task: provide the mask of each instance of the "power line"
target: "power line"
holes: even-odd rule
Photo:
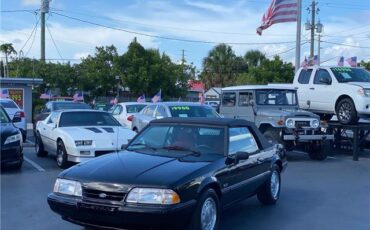
[[[35,39],[38,27],[36,25],[36,30],[35,30],[31,44],[25,55],[26,56],[28,56],[28,54],[33,46]]]
[[[169,37],[148,34],[140,32],[123,29],[106,25],[81,19],[74,17],[54,12],[54,14],[70,19],[93,25],[110,29],[120,31],[127,33],[143,36],[161,39],[168,40],[186,42],[195,43],[214,44],[218,44],[222,43],[232,45],[257,45],[286,44],[295,43],[295,41],[270,42],[259,43],[253,42],[255,43],[229,42],[225,42],[207,41],[197,40],[185,39]]]
[[[63,59],[63,58],[59,49],[56,44],[54,40],[51,32],[49,28],[48,23],[45,23],[47,30],[51,38],[55,48],[56,48],[57,51],[61,59]]]
[[[25,12],[33,14],[38,13],[36,12],[40,10],[27,10],[21,9],[19,10],[1,10],[0,12],[3,13],[16,13]]]
[[[339,45],[344,46],[356,48],[370,49],[370,47],[360,46],[346,44],[334,42],[324,41],[320,41],[326,43]]]
[[[21,52],[27,44],[30,39],[35,31],[36,31],[39,21],[40,20],[36,20],[36,21],[35,25],[26,41],[20,50]]]

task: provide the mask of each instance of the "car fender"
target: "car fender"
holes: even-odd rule
[[[203,192],[205,188],[210,188],[210,187],[216,190],[217,194],[221,196],[221,184],[220,186],[219,182],[216,177],[212,176],[211,176],[203,179],[200,183],[197,189],[197,195],[199,195]]]
[[[57,128],[53,131],[55,132],[53,136],[55,136],[55,150],[57,147],[58,140],[60,140],[63,142],[66,149],[68,155],[76,155],[76,148],[74,140],[68,133],[62,131],[58,128]]]

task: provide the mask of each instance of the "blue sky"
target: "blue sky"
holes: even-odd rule
[[[64,15],[108,26],[151,35],[188,40],[206,41],[232,43],[277,43],[260,45],[232,45],[236,54],[243,55],[248,49],[259,49],[269,57],[279,53],[285,61],[294,62],[295,23],[276,24],[265,31],[261,37],[256,34],[255,30],[260,24],[262,15],[270,3],[270,0],[200,0],[180,0],[176,1],[162,0],[120,0],[107,0],[103,1],[85,0],[53,0],[50,5],[52,13],[46,16],[48,27],[60,52],[54,46],[48,31],[46,31],[46,58],[53,59],[65,58],[77,63],[80,58],[94,53],[95,46],[109,45],[113,44],[118,48],[119,54],[125,52],[129,43],[136,37],[145,48],[156,48],[169,55],[174,62],[180,62],[182,50],[185,50],[185,57],[188,63],[193,62],[200,70],[202,61],[215,44],[175,41],[133,34],[101,27],[69,19],[58,14]],[[346,57],[357,56],[359,60],[370,60],[370,49],[350,47],[355,46],[370,47],[370,0],[352,0],[351,2],[343,0],[321,0],[319,4],[320,11],[318,17],[324,25],[323,41],[333,42],[338,44],[322,43],[321,58],[322,62],[328,60],[325,64],[335,64],[337,57],[342,55]],[[24,45],[23,54],[29,57],[40,58],[40,28],[37,29],[35,38],[31,37],[27,43],[26,42],[36,24],[37,16],[29,12],[15,12],[9,13],[1,12],[1,42],[12,42],[18,52]],[[10,1],[1,1],[1,10],[35,10],[39,8],[40,0],[14,0]],[[308,15],[306,9],[311,1],[303,0],[302,15],[302,23],[306,22]],[[301,59],[309,55],[309,44],[303,44]],[[309,38],[309,32],[302,29],[302,40]]]

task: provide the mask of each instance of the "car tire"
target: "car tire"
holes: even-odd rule
[[[58,166],[63,169],[67,167],[68,165],[67,153],[64,145],[63,141],[59,140],[57,143],[57,153],[56,157],[57,163]]]
[[[13,169],[17,170],[21,169],[23,162],[23,154],[22,154],[19,162],[13,166]]]
[[[188,229],[210,230],[214,230],[218,229],[220,217],[220,211],[221,211],[219,198],[214,189],[209,188],[201,194],[197,201],[197,205]],[[208,228],[206,227],[208,223]]]
[[[35,150],[37,154],[38,157],[43,157],[47,156],[48,153],[44,150],[44,146],[41,138],[39,133],[37,133],[35,137]]]
[[[321,161],[326,159],[329,151],[330,149],[330,142],[328,141],[321,141],[320,143],[314,144],[310,144],[310,146],[307,152],[311,160],[316,160]]]
[[[267,140],[270,144],[283,144],[284,146],[284,143],[280,134],[280,129],[271,127],[268,127],[263,133],[263,134]]]
[[[133,129],[134,132],[139,133],[138,129],[135,127]]]
[[[357,115],[357,112],[355,106],[353,102],[350,98],[345,98],[341,100],[340,100],[337,105],[336,108],[336,113],[338,120],[341,124],[347,125],[351,124],[355,124],[358,122],[359,118]]]
[[[269,178],[260,188],[257,193],[257,197],[260,202],[265,205],[274,205],[277,201],[279,199],[281,184],[280,170],[278,166],[276,164],[272,167],[272,171]]]

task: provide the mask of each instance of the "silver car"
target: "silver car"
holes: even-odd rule
[[[198,103],[184,102],[163,102],[159,103],[152,104],[147,106],[143,109],[138,114],[134,115],[132,122],[132,130],[139,132],[148,125],[151,120],[157,119],[161,119],[167,117],[203,117],[216,118],[221,116],[210,106]]]

